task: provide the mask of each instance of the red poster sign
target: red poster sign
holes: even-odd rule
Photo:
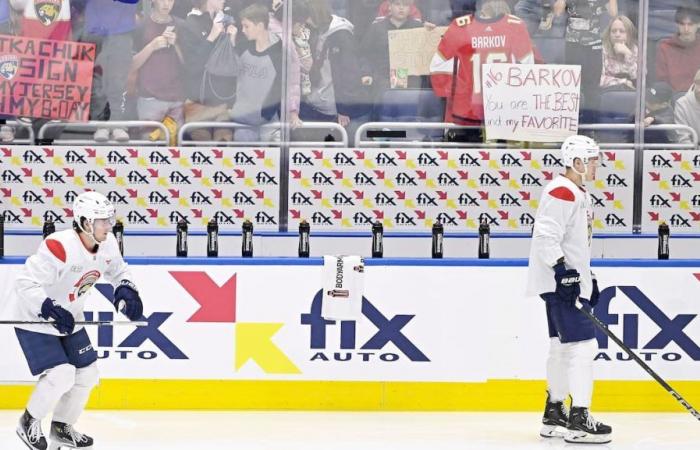
[[[71,121],[88,121],[93,69],[96,53],[94,44],[65,41],[44,40],[17,36],[0,35],[0,113],[11,116],[44,118]]]

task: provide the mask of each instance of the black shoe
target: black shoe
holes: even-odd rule
[[[69,448],[85,450],[92,449],[93,443],[93,439],[86,435],[80,433],[75,430],[72,425],[60,422],[53,421],[51,424],[50,436],[51,442],[51,450],[56,450]]]
[[[16,431],[21,440],[32,450],[47,450],[47,442],[41,428],[41,421],[34,418],[25,410],[24,414],[21,417]]]
[[[567,431],[566,429],[568,424],[568,412],[566,407],[562,401],[551,402],[549,392],[548,394],[542,421],[543,425],[540,432],[540,436],[547,438],[556,437],[564,437]]]
[[[612,427],[597,421],[589,413],[588,408],[580,407],[572,407],[569,417],[568,427],[568,432],[565,437],[565,441],[571,443],[587,443],[602,444],[611,442]]]

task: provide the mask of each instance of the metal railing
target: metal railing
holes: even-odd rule
[[[19,128],[27,130],[28,138],[14,138],[11,142],[7,142],[3,144],[7,145],[24,144],[33,145],[35,141],[35,135],[34,131],[30,122],[22,120],[7,120],[5,125],[15,128]]]
[[[677,131],[681,130],[691,132],[692,143],[645,143],[643,144],[637,143],[597,142],[601,148],[630,149],[644,148],[645,149],[684,149],[693,150],[698,148],[698,133],[692,128],[686,125],[674,124],[665,124],[661,125],[652,125],[644,128],[644,132],[651,131]],[[582,124],[578,126],[580,130],[599,131],[635,131],[635,124]]]
[[[190,132],[197,129],[207,128],[218,129],[247,129],[254,128],[248,125],[234,122],[191,122],[182,126],[178,133],[178,146],[213,146],[224,147],[228,146],[233,147],[278,147],[282,144],[279,140],[257,141],[199,141],[186,138]],[[348,146],[348,135],[346,130],[340,124],[333,122],[305,122],[296,129],[319,130],[326,130],[338,132],[341,139],[340,141],[290,141],[288,144],[295,147],[316,146],[314,147],[339,147],[343,148]],[[261,134],[279,129],[283,126],[281,122],[275,122],[266,124],[260,126]]]
[[[362,137],[366,132],[371,130],[388,131],[451,130],[480,130],[480,126],[463,126],[452,123],[438,122],[369,122],[360,126],[356,131],[355,138],[356,147],[374,147],[433,148],[437,147],[444,148],[508,148],[509,144],[492,142],[445,142],[441,140],[418,141],[400,140],[393,140],[389,137],[383,137],[376,140]],[[662,144],[654,143],[644,144],[642,148],[653,149],[698,149],[698,135],[696,131],[688,126],[676,124],[646,126],[645,131],[674,131],[683,130],[691,133],[692,143],[674,143]],[[589,131],[634,131],[635,124],[581,124],[578,129]],[[603,142],[598,142],[601,148],[630,149],[641,148],[640,144],[633,143]],[[558,148],[560,143],[535,143],[528,148]]]
[[[368,122],[358,128],[355,135],[355,147],[452,148],[507,148],[513,146],[502,142],[447,142],[437,136],[432,140],[408,140],[404,137],[397,139],[391,137],[367,138],[363,136],[369,131],[406,131],[439,130],[444,132],[450,130],[480,130],[480,126],[465,126],[443,122]],[[93,121],[81,123],[57,121],[49,121],[40,128],[37,138],[41,142],[51,130],[94,132],[99,128],[158,129],[162,132],[157,140],[131,139],[125,142],[110,141],[98,142],[93,139],[68,139],[57,137],[52,140],[53,145],[115,145],[168,146],[170,141],[170,133],[163,123],[156,121],[115,121],[111,122]],[[191,122],[182,126],[178,132],[177,141],[178,146],[188,146],[277,147],[282,144],[278,141],[197,141],[186,138],[190,131],[203,128],[224,129],[251,128],[247,125],[233,122]],[[313,146],[318,147],[348,147],[348,135],[346,129],[334,122],[305,122],[298,128],[312,130],[328,130],[339,134],[341,141],[290,141],[289,145],[295,147]],[[646,127],[645,131],[653,132],[686,131],[691,135],[691,143],[644,143],[643,149],[697,149],[699,142],[698,133],[693,128],[678,124],[665,124]],[[578,129],[586,131],[635,131],[635,124],[602,124],[581,124]],[[27,129],[29,137],[13,140],[12,144],[34,144],[35,137],[31,124],[21,121],[8,121],[7,125]],[[600,148],[632,149],[641,148],[640,143],[599,141]],[[261,130],[269,133],[282,127],[280,121],[262,125]],[[528,148],[558,148],[559,143],[533,143]]]
[[[162,122],[156,121],[99,121],[77,122],[51,121],[43,125],[40,129],[37,137],[40,142],[46,139],[47,133],[51,130],[58,129],[60,134],[66,131],[89,132],[93,133],[100,128],[113,130],[117,128],[125,129],[136,128],[140,130],[158,128],[161,132],[159,138],[155,140],[135,139],[130,139],[127,141],[121,142],[111,139],[103,142],[99,142],[92,138],[88,139],[61,139],[60,136],[52,139],[52,145],[88,145],[93,146],[110,145],[147,146],[170,146],[170,132]]]

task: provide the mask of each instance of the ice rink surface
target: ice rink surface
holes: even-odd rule
[[[613,427],[613,442],[605,445],[567,444],[560,439],[543,439],[538,436],[540,413],[413,413],[277,412],[234,412],[212,411],[201,412],[86,411],[75,428],[96,438],[94,450],[180,450],[230,449],[251,450],[419,450],[452,449],[526,450],[572,449],[657,450],[700,450],[700,423],[687,413],[603,413],[593,416]],[[0,450],[21,450],[27,448],[14,433],[20,411],[0,411]],[[44,432],[48,431],[48,420],[43,423]]]

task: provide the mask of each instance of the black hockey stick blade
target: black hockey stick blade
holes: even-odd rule
[[[582,312],[604,333],[629,355],[633,359],[656,381],[665,389],[687,410],[698,420],[700,420],[700,413],[664,380],[657,374],[637,355],[616,336],[613,332],[609,330],[608,326],[590,312],[585,309],[581,303],[577,301],[575,306]]]

